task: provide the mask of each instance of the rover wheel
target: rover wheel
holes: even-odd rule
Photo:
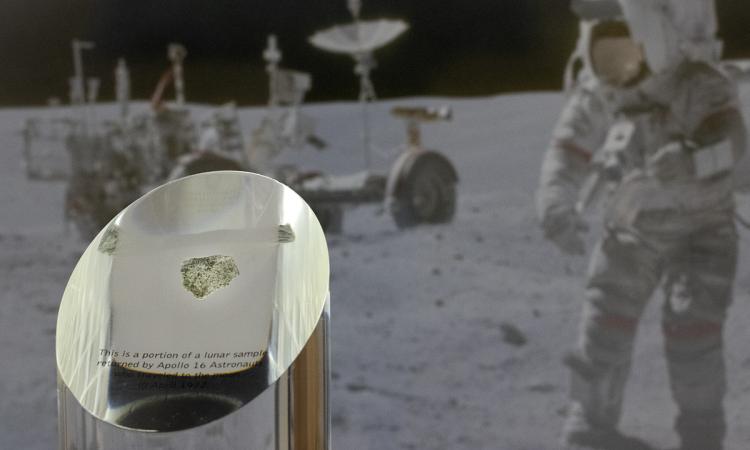
[[[456,198],[456,179],[447,167],[432,160],[428,160],[421,164],[417,164],[404,179],[400,188],[396,191],[391,203],[391,213],[397,226],[401,228],[411,227],[424,223],[443,223],[450,222],[455,214]]]
[[[312,203],[310,206],[314,212],[323,230],[327,234],[341,234],[343,230],[343,215],[344,213],[342,205],[320,205]]]

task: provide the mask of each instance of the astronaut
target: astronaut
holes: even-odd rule
[[[584,308],[577,349],[564,359],[571,371],[571,401],[562,437],[566,448],[637,449],[617,431],[638,321],[645,305],[659,285],[665,293],[662,322],[671,391],[678,410],[675,426],[682,450],[721,450],[726,430],[723,406],[726,384],[722,345],[725,317],[731,300],[737,255],[733,192],[742,184],[737,168],[745,150],[745,131],[734,84],[719,69],[720,42],[715,39],[715,13],[711,0],[575,0],[574,9],[583,18],[578,49],[580,71],[567,79],[575,84],[556,126],[543,163],[536,205],[545,236],[568,254],[584,254],[581,192],[589,185],[610,193],[605,204],[603,235],[593,251],[587,276]]]

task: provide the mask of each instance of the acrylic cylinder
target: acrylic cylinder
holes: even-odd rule
[[[179,179],[153,190],[123,210],[89,245],[75,268],[64,293],[58,317],[56,350],[58,374],[59,444],[60,450],[189,449],[325,450],[330,448],[330,413],[328,403],[329,355],[329,263],[324,234],[310,207],[289,188],[267,177],[243,172],[212,172]]]

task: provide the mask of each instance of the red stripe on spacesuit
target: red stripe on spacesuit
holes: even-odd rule
[[[717,122],[721,122],[725,120],[727,115],[732,114],[738,113],[738,108],[733,105],[729,105],[731,106],[726,106],[713,112],[704,118],[700,125],[708,123],[712,121]]]
[[[637,326],[637,319],[626,316],[613,314],[604,314],[597,317],[596,321],[600,326],[612,329],[616,329],[627,332],[634,332]]]
[[[557,144],[558,148],[564,150],[584,159],[587,163],[591,160],[592,156],[592,152],[575,144],[575,143],[568,141],[558,141]]]
[[[693,323],[677,325],[678,324],[665,324],[663,327],[665,336],[678,339],[692,339],[705,337],[720,334],[722,330],[722,325],[712,322],[693,322]]]

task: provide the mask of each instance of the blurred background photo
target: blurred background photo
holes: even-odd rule
[[[571,92],[564,90],[566,68],[578,41],[580,21],[567,1],[413,0],[216,1],[5,0],[0,20],[0,188],[0,448],[40,450],[57,446],[55,327],[60,299],[71,272],[90,239],[121,209],[153,187],[180,176],[215,169],[249,170],[269,175],[291,186],[309,202],[326,229],[331,263],[331,396],[333,448],[341,450],[396,449],[556,450],[568,406],[569,373],[561,358],[576,345],[588,258],[563,254],[544,237],[535,206],[540,169],[556,123]],[[675,414],[663,352],[660,301],[650,301],[641,319],[620,429],[661,450],[677,446],[673,425]],[[739,264],[724,335],[728,381],[726,450],[743,450],[750,441],[750,409],[745,407],[750,386],[750,357],[745,349],[750,318],[750,232],[739,226]],[[715,7],[724,68],[738,88],[743,115],[750,113],[750,4],[717,1]],[[591,231],[583,236],[588,253],[601,233],[601,217],[591,212]]]

